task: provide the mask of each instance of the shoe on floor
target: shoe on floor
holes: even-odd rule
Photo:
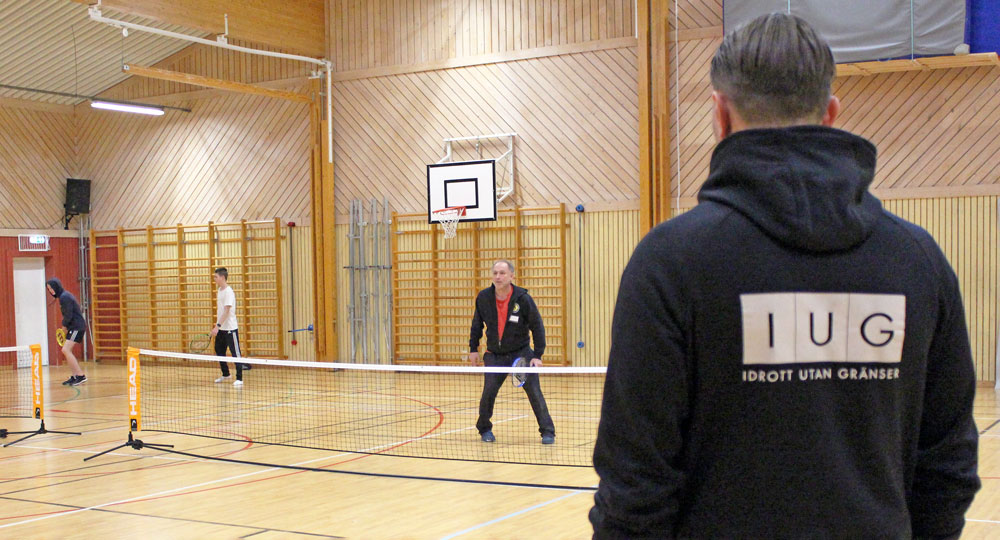
[[[71,375],[67,380],[62,383],[62,385],[71,386],[77,384],[76,381],[78,377],[78,376],[74,375]]]
[[[86,375],[82,375],[78,376],[74,376],[71,378],[71,382],[69,382],[69,385],[73,386],[77,386],[86,382],[88,380],[87,379]]]
[[[243,381],[241,380],[237,380],[233,382],[233,386],[238,387],[242,387],[243,385]]]
[[[555,440],[555,436],[553,435],[543,435],[542,438],[542,444],[554,444]]]
[[[227,381],[232,376],[221,376],[214,380],[215,383],[219,383]]]
[[[492,432],[493,431],[488,431],[481,434],[481,440],[484,442],[491,443],[496,441],[495,437]]]

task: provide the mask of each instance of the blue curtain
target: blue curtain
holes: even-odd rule
[[[966,27],[967,39],[972,53],[989,52],[1000,52],[1000,3],[996,0],[968,0],[967,7],[967,22]]]

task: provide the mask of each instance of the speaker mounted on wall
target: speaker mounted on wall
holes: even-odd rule
[[[83,179],[67,178],[64,220],[64,229],[68,229],[69,223],[73,216],[90,213],[90,193],[91,181],[87,179]]]

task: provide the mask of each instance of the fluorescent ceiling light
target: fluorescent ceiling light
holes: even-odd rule
[[[150,115],[159,116],[164,114],[164,110],[160,107],[116,102],[104,100],[91,100],[91,107],[101,109]]]

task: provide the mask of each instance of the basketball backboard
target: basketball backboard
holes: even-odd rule
[[[466,212],[460,221],[481,221],[496,220],[497,207],[495,171],[495,160],[478,160],[473,161],[437,163],[427,166],[428,223],[435,223],[440,220],[433,212],[446,208],[461,206],[466,208]]]

